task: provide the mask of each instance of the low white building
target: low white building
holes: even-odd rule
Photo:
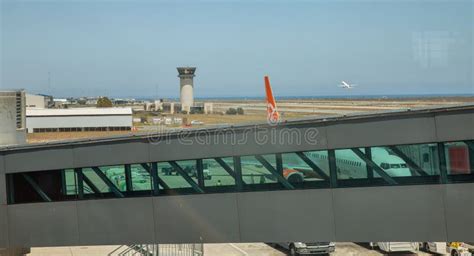
[[[24,96],[26,96],[26,107],[29,108],[44,108],[48,105],[44,104],[46,103],[46,97],[41,95],[29,94],[28,93]]]
[[[81,131],[126,131],[132,129],[132,108],[81,108],[59,109],[41,109],[31,108],[26,110],[26,126],[28,133],[45,132],[58,132]]]

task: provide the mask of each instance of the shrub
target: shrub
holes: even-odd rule
[[[227,115],[236,115],[237,114],[237,110],[234,108],[229,108],[226,112]]]
[[[99,108],[103,108],[112,107],[113,105],[110,99],[106,97],[102,97],[98,99],[97,103],[97,107]]]

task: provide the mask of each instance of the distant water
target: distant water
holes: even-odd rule
[[[284,96],[276,97],[277,100],[292,100],[299,99],[303,100],[322,99],[399,99],[422,98],[432,98],[455,97],[474,97],[474,94],[401,94],[397,95],[335,95],[313,96]],[[233,100],[262,100],[266,98],[262,97],[199,97],[195,100]],[[141,100],[155,100],[155,98],[135,98]],[[172,100],[179,101],[179,98],[165,98],[168,100]]]

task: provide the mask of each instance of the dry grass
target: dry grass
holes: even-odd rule
[[[97,138],[116,135],[121,135],[132,134],[132,131],[121,131],[103,132],[96,131],[92,132],[61,132],[39,133],[26,134],[28,143],[36,143],[65,140],[78,139],[86,139]],[[204,122],[204,125],[229,124],[247,123],[256,122],[263,122],[266,120],[266,116],[264,112],[258,113],[240,115],[206,115],[202,114],[186,115],[172,115],[176,117],[188,118],[188,121],[196,120]],[[285,119],[302,117],[304,115],[296,113],[289,113],[284,116]]]
[[[244,115],[232,115],[210,114],[209,115],[203,114],[190,114],[188,115],[184,114],[164,115],[170,117],[181,117],[184,121],[186,118],[188,123],[194,120],[203,122],[204,125],[227,124],[249,123],[254,122],[264,122],[266,119],[266,115],[265,111],[256,111],[254,112],[249,112]],[[288,119],[298,118],[311,115],[318,115],[318,113],[303,113],[285,112],[283,118]],[[154,116],[148,115],[149,121]]]
[[[41,133],[37,133],[27,134],[27,143],[37,143],[53,141],[69,140],[74,139],[96,138],[109,136],[118,135],[130,134],[130,131],[115,131],[111,132],[59,132]]]

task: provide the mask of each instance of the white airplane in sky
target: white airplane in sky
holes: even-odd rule
[[[338,86],[345,89],[352,89],[356,86],[358,85],[354,84],[350,84],[344,81],[341,81],[341,84]]]

